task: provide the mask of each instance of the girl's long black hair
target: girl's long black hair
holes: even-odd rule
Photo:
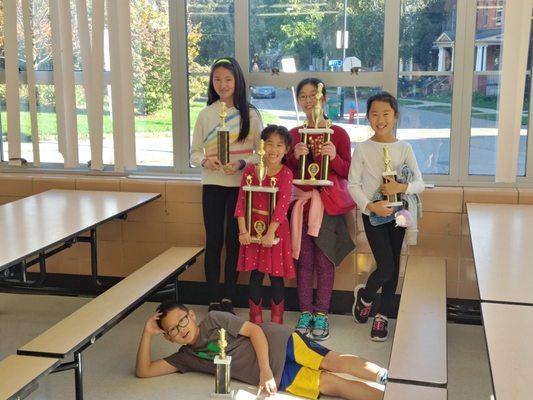
[[[207,106],[219,100],[220,97],[214,89],[213,80],[214,71],[218,68],[224,68],[232,73],[235,81],[235,89],[233,95],[233,101],[234,105],[240,114],[240,129],[237,142],[242,142],[247,138],[250,128],[250,105],[248,102],[246,94],[246,84],[243,72],[237,61],[231,57],[218,58],[213,64],[210,73]]]

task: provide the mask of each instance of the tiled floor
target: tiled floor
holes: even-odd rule
[[[134,376],[135,359],[138,342],[145,320],[156,307],[156,303],[146,303],[116,326],[83,353],[84,383],[85,399],[125,399],[129,400],[146,399],[208,399],[214,383],[213,377],[196,373],[171,375],[157,378],[139,379]],[[15,353],[16,349],[87,302],[86,298],[0,294],[0,359]],[[482,327],[450,324],[448,328],[448,400],[489,400],[492,390]],[[334,350],[357,354],[381,365],[387,365],[392,342],[374,343],[368,339],[370,325],[355,325],[351,317],[332,315],[331,320],[331,338],[324,344]],[[74,374],[70,371],[50,375],[41,380],[38,389],[28,399],[53,400],[74,399]],[[155,338],[153,348],[153,357],[162,357],[172,352],[174,348],[161,338]],[[233,387],[238,390],[238,400],[255,399],[254,388],[234,381]],[[293,325],[296,321],[297,313],[286,313],[286,322]],[[193,306],[202,317],[207,309],[202,306]],[[281,394],[275,397],[283,400],[295,398],[286,394]],[[245,318],[247,310],[240,309],[238,313]],[[395,321],[391,321],[391,337]]]

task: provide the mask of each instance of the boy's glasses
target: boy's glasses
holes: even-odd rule
[[[185,315],[184,317],[180,319],[177,325],[168,329],[166,333],[169,337],[173,337],[177,336],[180,331],[181,328],[185,328],[188,325],[189,321],[188,315]]]

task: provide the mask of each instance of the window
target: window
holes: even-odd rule
[[[167,0],[133,0],[130,4],[131,19],[132,49],[134,79],[133,83],[134,91],[135,123],[136,156],[138,165],[147,166],[173,166],[172,114],[170,60],[169,6]]]
[[[372,1],[347,1],[347,8],[334,1],[321,2],[301,1],[286,2],[280,1],[250,0],[250,71],[271,71],[274,67],[282,71],[288,69],[283,59],[288,59],[294,64],[296,71],[322,72],[349,71],[351,67],[361,67],[368,71],[382,71],[384,23],[384,0]]]
[[[398,138],[411,142],[421,170],[425,174],[449,174],[453,81],[453,76],[455,53],[456,1],[427,3],[414,0],[403,0],[401,4],[400,37],[400,49],[398,95],[400,114],[397,133]]]
[[[485,6],[482,1],[478,0],[474,48],[475,54],[474,74],[472,92],[471,125],[470,138],[469,175],[494,175],[496,168],[496,145],[498,129],[498,106],[500,82],[500,53],[503,40],[503,29],[501,25],[497,26],[495,18],[496,10],[503,8],[503,3],[497,0],[488,0]],[[481,23],[482,13],[485,8],[490,12],[493,17],[488,19],[488,23]]]
[[[192,140],[192,133],[199,112],[206,106],[210,68],[213,62],[218,58],[226,56],[234,56],[234,28],[233,1],[227,0],[214,2],[207,0],[189,0],[187,4],[187,53],[189,74],[188,78],[189,102],[190,140]]]

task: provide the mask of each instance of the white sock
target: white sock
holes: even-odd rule
[[[388,370],[384,368],[381,368],[377,375],[376,382],[382,385],[386,385],[387,384],[388,374]]]

